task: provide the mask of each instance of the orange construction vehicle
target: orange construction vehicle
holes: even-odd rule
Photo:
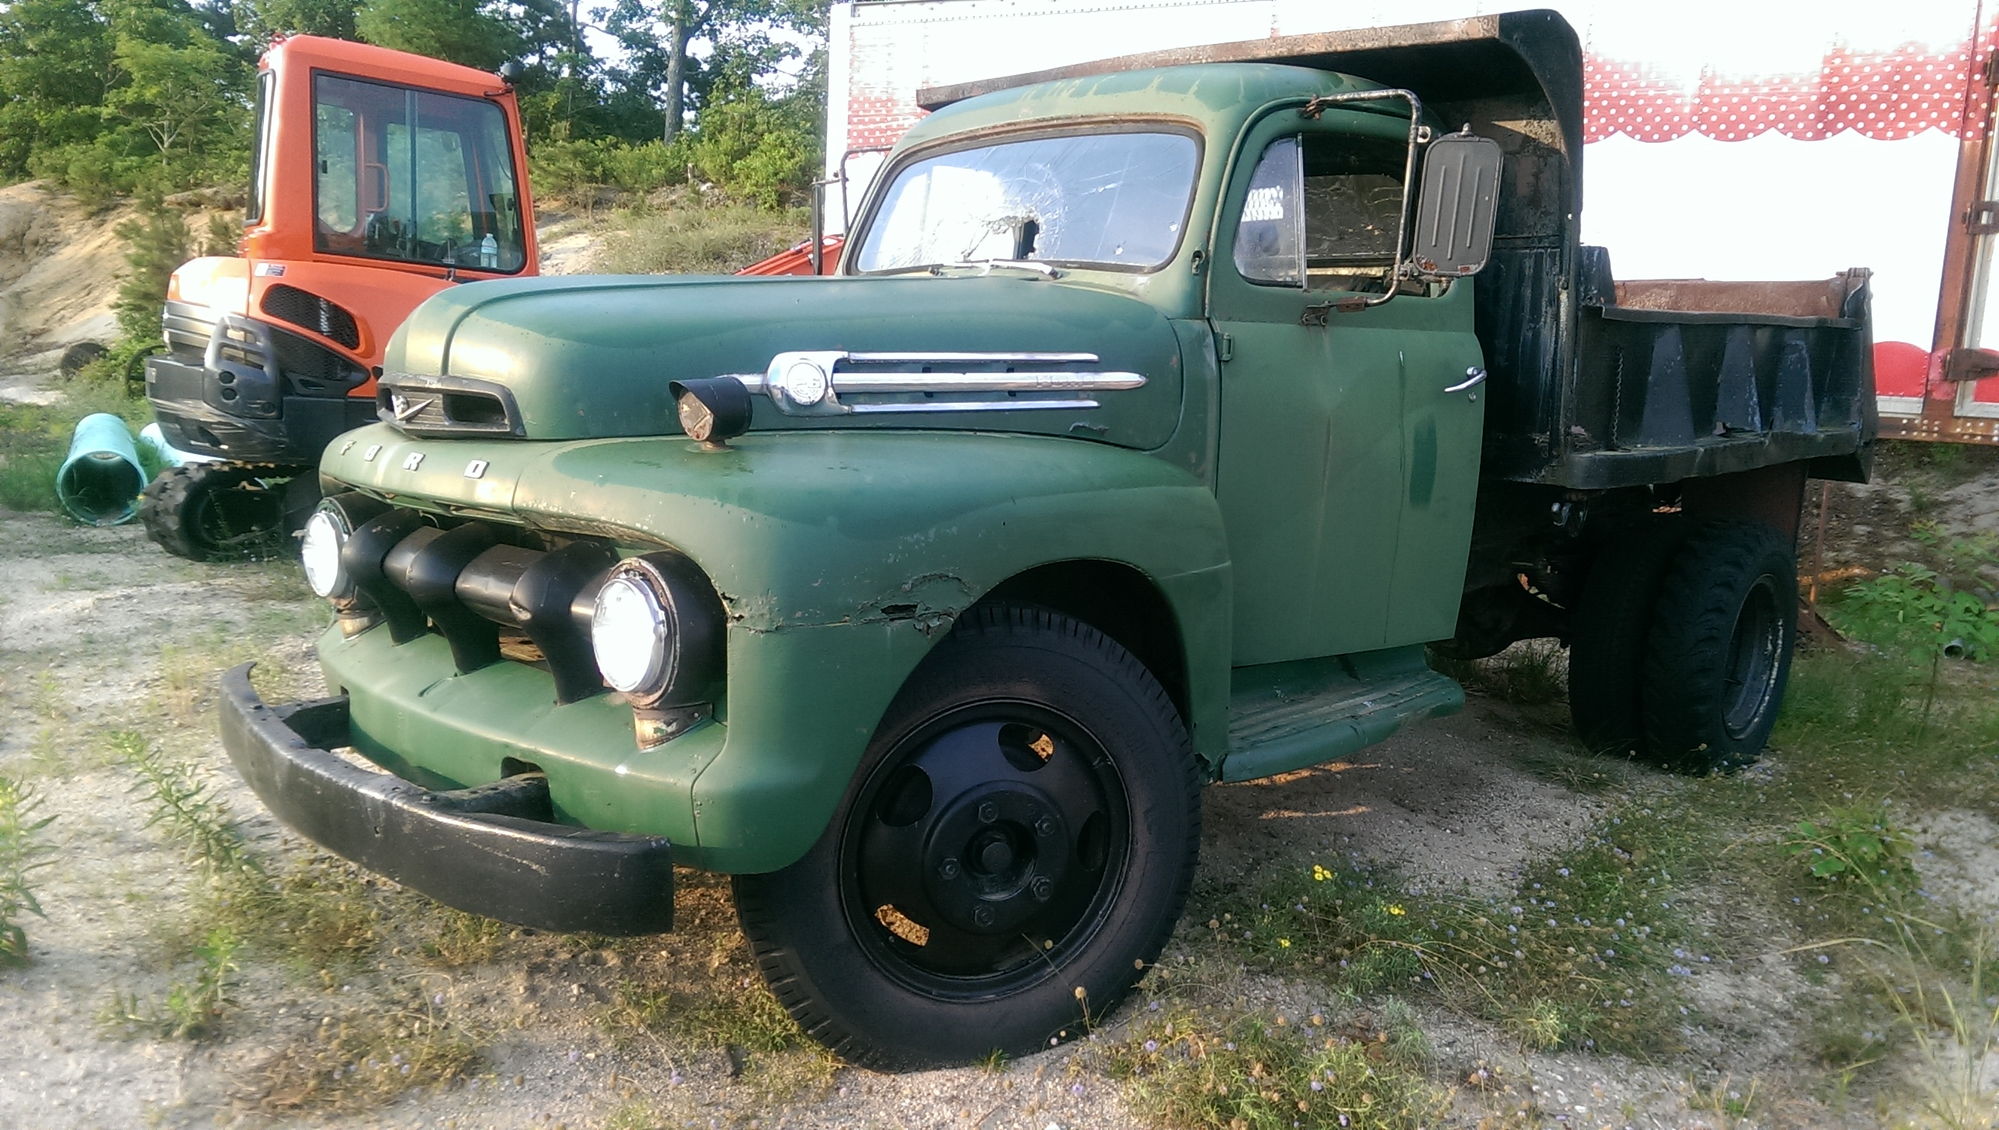
[[[312,467],[332,437],[376,418],[375,385],[387,337],[423,299],[460,281],[537,273],[538,261],[519,115],[511,85],[499,76],[411,54],[333,39],[300,35],[268,50],[258,74],[255,145],[241,258],[201,257],[179,267],[169,285],[163,323],[167,352],[147,360],[145,387],[166,438],[175,448],[220,460],[195,462],[163,472],[146,490],[141,515],[151,536],[171,552],[199,560],[268,545],[318,499]]]
[[[514,91],[505,77],[404,52],[329,38],[300,36],[279,42],[264,55],[259,69],[251,184],[241,257],[203,257],[181,265],[169,283],[163,323],[166,351],[146,362],[146,389],[166,440],[181,451],[212,458],[165,470],[145,491],[140,514],[151,537],[170,552],[197,560],[273,550],[319,500],[314,465],[335,435],[377,419],[376,384],[388,336],[421,301],[458,282],[537,274],[538,258],[523,136]],[[745,269],[758,274],[830,272],[838,254],[809,256],[801,247]]]

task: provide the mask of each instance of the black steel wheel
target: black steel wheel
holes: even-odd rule
[[[1759,522],[1715,522],[1696,529],[1676,555],[1655,607],[1646,657],[1644,725],[1647,756],[1661,764],[1693,773],[1725,772],[1753,762],[1764,747],[1780,709],[1795,643],[1797,606],[1796,566],[1793,546],[1781,533]]]
[[[852,1062],[887,1070],[973,1062],[996,1050],[1021,1055],[1077,1035],[1119,1000],[1157,955],[1184,903],[1198,848],[1198,779],[1184,726],[1165,691],[1130,653],[1091,627],[1045,609],[999,605],[970,612],[899,694],[874,737],[839,815],[805,858],[781,872],[736,878],[738,914],[772,992],[809,1033]]]

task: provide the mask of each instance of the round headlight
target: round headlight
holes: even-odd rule
[[[608,579],[598,591],[591,621],[591,639],[597,665],[606,682],[614,689],[629,694],[647,694],[658,690],[667,662],[666,634],[667,616],[658,595],[640,576],[621,572]]]
[[[306,524],[301,545],[301,559],[309,587],[320,597],[333,598],[345,585],[346,580],[341,565],[341,551],[348,532],[338,511],[330,506],[324,506],[314,512]]]

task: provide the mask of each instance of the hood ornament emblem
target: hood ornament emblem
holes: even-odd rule
[[[405,423],[412,419],[433,403],[435,398],[412,399],[403,394],[392,392],[390,398],[391,412],[396,422]]]

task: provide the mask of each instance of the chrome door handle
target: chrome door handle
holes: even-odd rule
[[[1482,367],[1474,366],[1466,369],[1466,379],[1461,382],[1445,388],[1443,392],[1447,394],[1460,392],[1473,388],[1485,381],[1487,377],[1487,371]]]

